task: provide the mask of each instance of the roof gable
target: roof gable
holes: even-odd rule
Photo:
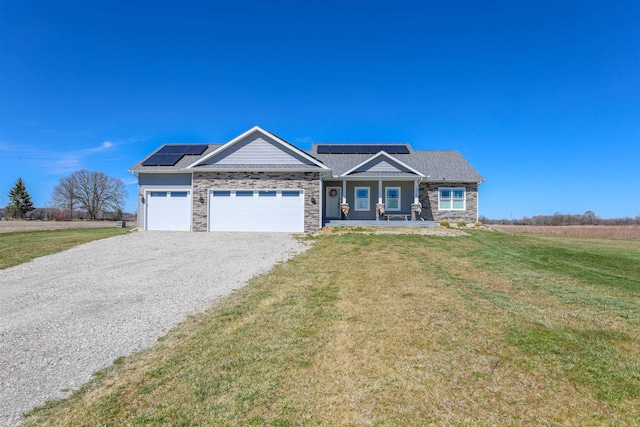
[[[222,166],[257,165],[273,165],[299,167],[304,166],[320,167],[327,169],[322,163],[291,144],[257,126],[256,126],[226,143],[208,155],[195,162],[188,167],[216,165]]]
[[[343,173],[341,176],[346,176],[361,173],[405,173],[414,174],[420,177],[425,177],[422,173],[390,155],[384,151],[380,151],[375,155],[369,158]]]

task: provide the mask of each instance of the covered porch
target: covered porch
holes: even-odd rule
[[[422,178],[407,179],[407,177],[390,176],[386,177],[359,177],[344,177],[339,180],[327,180],[323,182],[323,224],[334,224],[338,221],[349,222],[353,225],[357,222],[381,222],[380,226],[396,226],[391,223],[423,223],[422,206],[419,199],[419,186]]]

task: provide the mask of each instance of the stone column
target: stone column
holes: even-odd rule
[[[411,206],[411,216],[412,221],[417,221],[420,216],[422,210],[422,206],[421,203],[413,203]]]
[[[348,218],[349,208],[349,204],[345,202],[343,203],[341,203],[341,218],[342,220],[346,220],[350,218]]]
[[[384,203],[377,203],[376,206],[376,220],[380,220],[381,218],[385,213],[385,207]]]

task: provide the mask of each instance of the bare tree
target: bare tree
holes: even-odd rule
[[[86,211],[91,219],[96,219],[100,218],[106,214],[121,212],[124,204],[124,200],[128,195],[122,180],[106,175],[102,172],[90,171],[84,169],[73,173],[70,177],[61,178],[58,184],[54,188],[52,199],[56,205],[62,208],[68,208],[72,209],[77,206]]]
[[[76,195],[76,190],[77,184],[74,177],[75,174],[68,177],[61,178],[56,186],[54,187],[52,195],[52,204],[64,210],[69,209],[70,211],[70,219],[73,219],[73,209],[78,205],[79,201]]]

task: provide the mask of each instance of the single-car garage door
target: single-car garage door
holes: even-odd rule
[[[146,202],[146,230],[159,230],[186,231],[190,230],[191,193],[187,191],[151,191],[147,193]]]
[[[209,215],[209,231],[294,232],[304,232],[304,192],[300,190],[215,190],[210,192]]]

